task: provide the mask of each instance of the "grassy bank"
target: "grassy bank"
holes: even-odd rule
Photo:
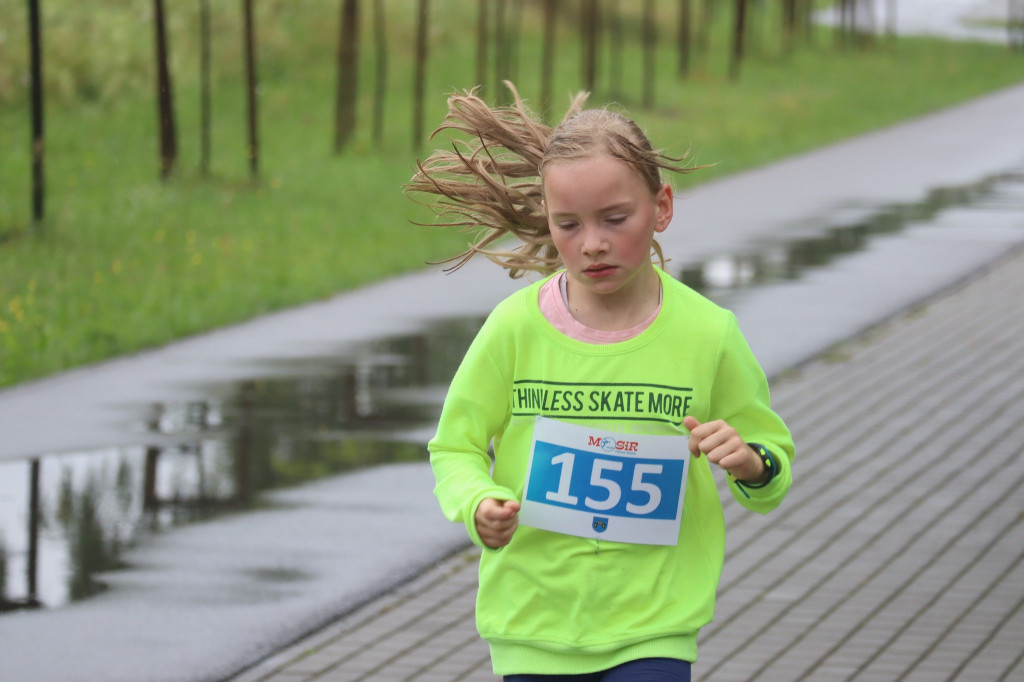
[[[222,9],[216,20],[212,175],[199,174],[198,91],[193,17],[176,14],[172,41],[180,151],[178,170],[167,182],[158,178],[155,104],[146,67],[152,49],[146,2],[119,0],[117,14],[90,16],[101,26],[79,36],[66,57],[48,56],[55,74],[47,86],[47,217],[42,225],[31,225],[29,194],[29,125],[23,85],[0,72],[0,386],[9,385],[316,299],[437,260],[462,248],[465,236],[409,225],[425,215],[399,193],[417,154],[411,149],[413,1],[388,2],[389,84],[381,141],[374,140],[370,123],[374,65],[366,16],[358,132],[344,154],[331,153],[336,1],[265,2],[261,17],[260,98],[261,175],[251,181],[246,158],[238,18]],[[890,124],[1024,80],[1024,60],[1001,46],[922,40],[880,41],[866,49],[836,49],[830,31],[816,31],[812,43],[784,53],[764,32],[736,83],[726,78],[726,17],[720,18],[708,57],[697,58],[687,79],[676,78],[674,48],[665,34],[660,46],[654,108],[640,107],[641,50],[631,42],[622,51],[623,87],[613,94],[605,66],[593,102],[617,101],[671,154],[691,149],[695,162],[719,164],[678,181],[684,187]],[[474,85],[474,1],[434,3],[425,121],[432,128],[443,116],[445,92]],[[516,78],[527,100],[538,101],[541,47],[536,9],[526,4]],[[570,16],[561,24],[554,83],[560,102],[580,87],[579,49]],[[98,74],[74,55],[117,51]],[[674,26],[673,2],[661,2],[662,26]],[[11,38],[0,44],[0,59],[24,47]],[[0,25],[22,27],[22,16],[0,16]],[[51,34],[74,27],[73,11]],[[118,27],[105,42],[104,19]]]

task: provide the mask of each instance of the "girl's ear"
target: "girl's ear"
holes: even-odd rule
[[[663,232],[668,226],[671,221],[673,215],[674,203],[672,190],[670,184],[666,183],[661,186],[655,198],[655,209],[656,215],[655,232]]]

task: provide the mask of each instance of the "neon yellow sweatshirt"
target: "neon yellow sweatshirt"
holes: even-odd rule
[[[450,387],[435,436],[429,444],[438,500],[448,519],[464,523],[473,542],[483,547],[473,521],[476,508],[485,497],[522,500],[536,415],[624,434],[686,435],[682,417],[690,414],[701,422],[723,418],[747,441],[766,447],[777,464],[777,473],[767,485],[755,489],[732,480],[728,486],[742,506],[764,514],[779,505],[790,486],[794,448],[788,428],[770,408],[767,381],[731,314],[659,270],[663,292],[662,310],[648,329],[629,341],[605,345],[586,344],[559,333],[542,315],[537,302],[541,281],[517,292],[495,307],[469,349]],[[711,620],[724,556],[724,519],[711,468],[702,456],[689,460],[678,545],[668,546],[609,542],[519,526],[507,547],[482,552],[476,613],[479,632],[489,643],[495,675],[588,673],[647,656],[696,660],[697,632]]]

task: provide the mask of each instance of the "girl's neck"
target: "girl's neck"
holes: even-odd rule
[[[661,280],[653,266],[649,270],[638,276],[624,288],[611,293],[597,294],[588,290],[565,275],[570,313],[580,323],[593,329],[604,331],[619,331],[632,328],[644,322],[655,312],[661,301]]]

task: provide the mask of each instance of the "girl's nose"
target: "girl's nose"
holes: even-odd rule
[[[607,245],[601,230],[595,227],[589,226],[584,226],[583,230],[582,249],[584,254],[591,255],[601,253],[607,250]]]

